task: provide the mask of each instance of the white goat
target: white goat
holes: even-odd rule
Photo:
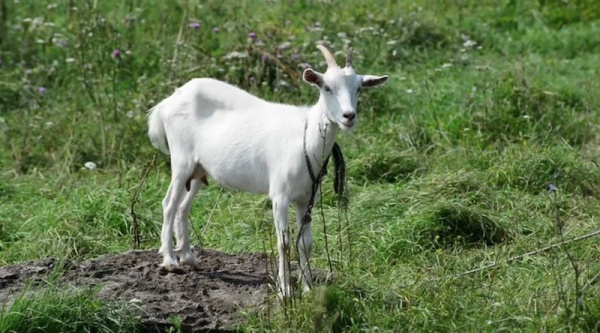
[[[180,263],[197,268],[196,258],[190,247],[188,227],[190,207],[194,197],[203,184],[207,184],[207,174],[226,187],[250,192],[268,194],[272,202],[279,252],[279,284],[281,296],[286,297],[291,294],[288,268],[290,239],[287,213],[292,202],[297,206],[297,221],[299,228],[308,209],[312,189],[312,180],[308,169],[305,152],[309,157],[312,167],[317,173],[331,151],[340,128],[345,131],[353,128],[357,122],[356,113],[358,93],[362,87],[373,87],[386,83],[388,76],[357,75],[352,67],[352,49],[348,50],[345,67],[340,69],[331,53],[323,45],[318,45],[326,60],[328,68],[324,75],[309,68],[303,72],[303,80],[319,88],[320,97],[316,105],[307,108],[267,102],[227,83],[207,78],[192,79],[149,111],[148,134],[154,146],[171,156],[172,179],[163,203],[163,221],[160,252],[163,256],[162,266],[168,270],[178,269]],[[310,290],[312,279],[308,266],[312,245],[310,223],[301,229],[298,242],[303,291]],[[173,249],[173,227],[178,249]],[[176,260],[175,251],[179,251],[180,261]]]

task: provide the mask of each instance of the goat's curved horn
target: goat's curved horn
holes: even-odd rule
[[[354,65],[352,64],[353,58],[353,48],[351,47],[349,47],[347,51],[345,66],[349,68],[350,68]]]
[[[328,67],[339,67],[336,62],[335,58],[334,57],[331,53],[325,46],[321,45],[317,45],[317,48],[320,49],[324,56]]]

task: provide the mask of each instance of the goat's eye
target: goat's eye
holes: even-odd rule
[[[323,88],[325,92],[330,93],[332,92],[329,86],[325,85],[324,86]]]

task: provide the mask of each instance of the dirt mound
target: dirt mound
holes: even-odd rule
[[[62,276],[62,281],[77,286],[101,285],[98,296],[104,299],[136,303],[142,310],[142,323],[146,328],[162,330],[170,326],[169,317],[176,316],[181,319],[183,329],[190,332],[215,331],[233,331],[241,319],[239,313],[240,309],[252,309],[265,300],[268,292],[268,276],[266,272],[267,260],[265,254],[248,254],[232,255],[205,249],[195,249],[199,264],[203,269],[199,271],[185,270],[174,273],[165,272],[159,268],[160,258],[156,250],[132,251],[126,253],[106,256],[82,262],[67,261]],[[51,272],[58,262],[52,258],[38,262],[28,262],[13,266],[0,267],[0,303],[11,302],[27,282],[31,282],[35,285]]]

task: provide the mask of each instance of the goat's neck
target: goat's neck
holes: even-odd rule
[[[306,144],[306,152],[310,158],[315,174],[319,172],[325,158],[329,156],[336,139],[339,130],[339,126],[337,123],[331,122],[327,116],[328,111],[327,106],[322,96],[321,95],[316,105],[312,106],[309,112],[305,136]]]

